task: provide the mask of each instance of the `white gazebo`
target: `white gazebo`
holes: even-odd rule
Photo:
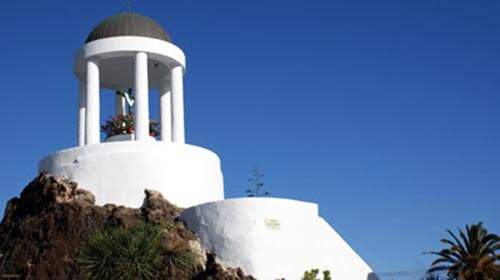
[[[84,45],[78,52],[75,58],[74,70],[79,82],[79,107],[78,146],[100,143],[100,88],[124,91],[128,89],[134,89],[136,94],[135,107],[135,140],[140,141],[149,140],[149,91],[157,88],[160,92],[159,102],[160,106],[161,141],[185,143],[183,99],[183,75],[185,71],[185,56],[181,49],[174,45],[169,37],[162,27],[147,17],[138,14],[126,13],[112,16],[95,27],[88,37]],[[125,114],[125,96],[116,96],[116,114]]]
[[[74,62],[74,72],[79,81],[78,106],[78,146],[57,152],[44,158],[40,164],[39,169],[56,175],[63,175],[77,182],[94,193],[98,204],[112,203],[135,207],[142,205],[144,188],[152,188],[160,191],[174,203],[184,208],[205,202],[223,199],[223,179],[218,156],[209,150],[185,143],[183,91],[183,77],[186,67],[185,56],[182,50],[173,44],[169,36],[160,25],[149,18],[136,13],[123,13],[109,17],[95,27],[88,36],[84,44],[76,54]],[[133,121],[134,125],[133,133],[116,135],[101,143],[100,95],[102,89],[124,92],[131,88],[135,93]],[[160,142],[150,136],[150,99],[152,90],[159,90],[158,100],[160,111]],[[126,95],[115,96],[115,107],[116,115],[126,115]]]

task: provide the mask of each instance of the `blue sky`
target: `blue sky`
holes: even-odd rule
[[[446,236],[445,229],[481,221],[493,232],[500,233],[498,202],[500,189],[500,1],[429,1],[366,0],[264,1],[133,1],[133,11],[145,14],[161,24],[186,54],[188,67],[185,83],[186,134],[188,142],[212,149],[221,156],[227,197],[243,196],[253,167],[263,167],[265,188],[274,196],[312,201],[319,204],[321,214],[384,279],[416,279],[433,259],[420,252],[441,248],[439,239]],[[126,1],[10,1],[3,3],[0,24],[2,63],[0,70],[2,93],[0,116],[3,122],[0,140],[2,186],[0,190],[0,206],[18,193],[36,174],[37,165],[42,156],[76,144],[77,83],[72,73],[72,57],[95,25],[110,15],[127,10]],[[103,95],[103,119],[112,112],[112,95]]]

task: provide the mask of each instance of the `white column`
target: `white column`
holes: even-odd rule
[[[136,53],[135,62],[135,85],[136,95],[135,104],[136,108],[135,113],[135,126],[136,140],[140,141],[144,141],[149,139],[149,105],[148,99],[149,95],[148,88],[148,75],[147,54],[143,52]]]
[[[115,115],[118,116],[125,115],[126,113],[126,100],[124,96],[117,94],[115,94]]]
[[[160,125],[161,133],[160,131],[161,140],[163,141],[172,142],[172,118],[171,101],[170,80],[166,79],[163,84],[160,88],[159,97],[160,95]]]
[[[172,103],[172,119],[173,117],[172,126],[172,138],[173,142],[180,143],[185,143],[184,118],[183,92],[183,70],[181,66],[175,66],[171,71],[171,81]]]
[[[99,80],[99,69],[97,63],[92,61],[87,61],[87,73],[86,96],[87,105],[86,110],[86,144],[96,144],[100,142],[100,112],[99,87],[100,89]]]
[[[85,128],[86,118],[86,96],[87,92],[86,87],[87,86],[85,81],[81,79],[79,81],[78,110],[78,146],[82,146],[85,145],[85,132],[86,126]]]

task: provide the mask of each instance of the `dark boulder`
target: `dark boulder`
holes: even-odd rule
[[[194,234],[185,228],[184,224],[176,219],[183,210],[164,199],[160,193],[152,190],[146,190],[144,204],[141,209],[136,209],[113,205],[97,206],[93,194],[85,190],[77,188],[77,184],[60,177],[56,177],[42,173],[26,186],[19,198],[13,198],[7,204],[0,228],[0,279],[8,278],[35,279],[81,279],[82,275],[78,263],[78,256],[81,249],[85,244],[90,233],[96,230],[102,230],[110,226],[122,226],[126,227],[142,222],[158,225],[166,229],[168,241],[179,246],[188,246],[201,255],[199,270],[195,274],[195,279],[254,279],[244,276],[240,269],[226,269],[216,263],[212,256],[205,257],[198,240]],[[174,277],[165,277],[172,279],[191,279],[190,273],[178,274]]]

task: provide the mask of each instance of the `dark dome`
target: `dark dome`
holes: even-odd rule
[[[100,39],[119,36],[138,36],[159,39],[164,41],[171,42],[171,40],[169,36],[160,25],[151,19],[140,14],[132,13],[123,13],[114,15],[106,19],[96,26],[89,35],[84,43],[88,43]]]

